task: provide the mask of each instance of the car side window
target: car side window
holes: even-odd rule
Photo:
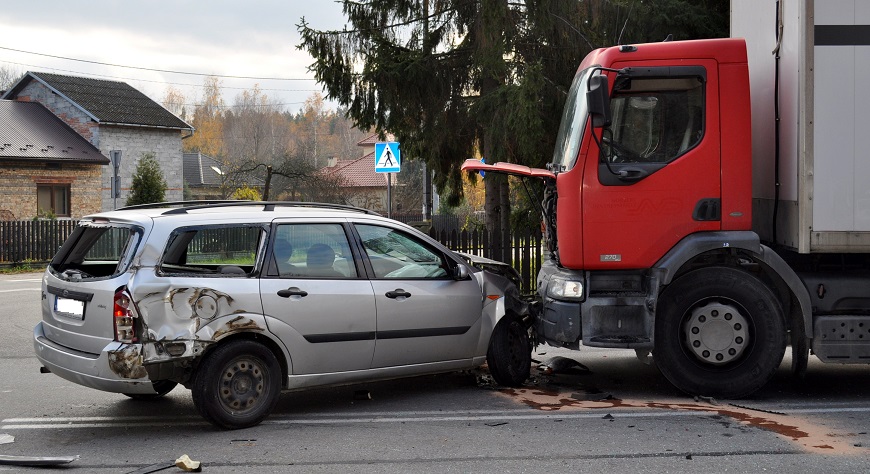
[[[211,226],[180,228],[173,233],[169,240],[160,263],[159,273],[166,275],[245,277],[250,275],[254,269],[261,240],[265,234],[264,229],[258,226],[244,225],[220,225]]]
[[[682,155],[700,142],[704,129],[704,120],[703,82],[695,77],[633,79],[614,92],[611,102],[612,125],[607,129],[602,143],[605,159],[612,163],[667,163]]]
[[[357,224],[356,228],[361,238],[362,243],[374,271],[376,278],[397,279],[419,278],[442,279],[449,276],[448,267],[441,252],[422,241],[406,233],[390,228],[381,226]]]
[[[339,224],[281,224],[277,226],[272,255],[274,269],[271,274],[284,278],[335,278],[339,279],[356,278],[358,274],[344,228]]]

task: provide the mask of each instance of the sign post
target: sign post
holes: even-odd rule
[[[391,188],[391,174],[400,172],[401,164],[401,155],[399,147],[399,142],[376,142],[375,147],[375,172],[380,173],[387,173],[387,217],[391,218],[392,203]]]
[[[117,200],[120,196],[121,188],[120,177],[119,172],[122,154],[121,150],[110,150],[110,157],[113,168],[113,174],[111,182],[111,192],[113,200],[113,205],[114,209],[117,209]]]

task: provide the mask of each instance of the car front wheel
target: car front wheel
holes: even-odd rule
[[[492,334],[487,354],[487,361],[491,374],[497,383],[504,386],[520,386],[529,376],[531,361],[531,343],[528,330],[518,316],[505,316],[497,324]]]

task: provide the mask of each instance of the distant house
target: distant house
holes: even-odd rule
[[[0,220],[28,219],[39,216],[78,217],[100,211],[100,193],[102,172],[110,162],[98,149],[40,103],[0,100]]]
[[[202,153],[183,153],[183,176],[188,200],[205,200],[226,199],[239,186],[248,186],[256,189],[262,193],[265,183],[262,179],[250,173],[244,173],[228,176],[229,171],[220,161]]]
[[[183,181],[187,189],[188,199],[193,200],[204,200],[223,199],[225,191],[223,187],[224,181],[222,177],[225,173],[222,169],[222,164],[215,159],[201,153],[183,153]]]
[[[378,140],[376,134],[372,134],[356,144],[362,148],[365,154],[359,158],[348,160],[342,160],[330,159],[328,166],[320,171],[327,176],[338,178],[342,184],[343,193],[348,204],[379,212],[386,213],[387,205],[387,174],[375,172],[375,144]]]
[[[182,167],[182,138],[193,133],[193,127],[126,83],[81,77],[35,72],[28,72],[0,98],[24,102],[39,102],[100,151],[104,157],[112,157],[113,151],[120,152],[120,188],[118,198],[112,195],[113,166],[102,166],[99,185],[99,197],[89,195],[87,199],[99,199],[99,210],[108,210],[125,205],[138,160],[146,153],[153,153],[161,168],[168,186],[165,198],[170,201],[183,199]],[[70,202],[83,199],[71,189]]]

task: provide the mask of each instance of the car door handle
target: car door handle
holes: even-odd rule
[[[399,297],[403,297],[407,298],[411,297],[411,293],[407,292],[404,290],[400,288],[397,289],[392,291],[388,291],[385,295],[386,297],[394,299]]]
[[[284,298],[288,298],[292,296],[297,296],[304,297],[308,295],[308,292],[301,290],[297,287],[290,287],[290,288],[277,291],[277,295]]]

